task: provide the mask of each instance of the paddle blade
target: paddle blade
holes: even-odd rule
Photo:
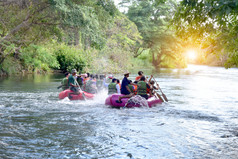
[[[82,93],[82,97],[83,97],[85,101],[86,99],[86,97],[84,93]]]
[[[61,85],[56,88],[59,89],[63,86]]]
[[[156,92],[157,97],[163,102],[164,102],[163,98],[157,93]]]
[[[162,94],[163,97],[166,102],[168,102],[168,100],[165,94]]]

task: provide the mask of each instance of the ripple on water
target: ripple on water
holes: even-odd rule
[[[58,100],[58,95],[59,91],[56,89],[60,82],[59,78],[55,80],[50,80],[35,83],[31,81],[24,84],[19,83],[17,90],[1,83],[0,102],[0,158],[107,158],[111,159],[118,158],[149,158],[153,159],[162,158],[166,159],[183,158],[237,158],[238,144],[237,111],[237,76],[238,70],[224,70],[208,67],[197,67],[186,70],[173,70],[169,72],[163,72],[156,77],[164,92],[170,101],[152,108],[114,109],[104,105],[106,92],[100,93],[94,100],[82,101]]]

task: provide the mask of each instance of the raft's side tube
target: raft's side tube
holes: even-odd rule
[[[65,99],[63,98],[68,97],[68,93],[72,93],[74,92],[68,89],[66,90],[65,90],[61,92],[60,91],[59,98],[60,99]],[[69,100],[84,100],[82,93],[78,95],[77,95],[72,94],[71,96],[73,97]],[[86,98],[86,99],[90,99],[94,98],[94,94],[88,93],[89,92],[84,92],[84,94]]]
[[[124,96],[121,94],[113,94],[109,96],[108,96],[105,102],[106,105],[109,105],[113,107],[124,107],[127,102],[129,98],[124,98],[120,101],[122,101],[122,103],[117,103],[116,100],[118,100],[119,96]],[[163,102],[159,99],[151,98],[147,100],[149,108],[150,107],[151,107],[157,104],[161,104]],[[126,107],[140,107],[140,105],[138,104],[132,104],[128,103]]]

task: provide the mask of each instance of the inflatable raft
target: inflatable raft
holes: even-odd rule
[[[74,92],[68,89],[66,90],[65,90],[61,92],[60,91],[59,98],[60,99],[65,99],[63,98],[68,97],[68,93],[72,92],[72,93]],[[72,94],[71,96],[73,97],[69,100],[84,100],[83,94],[82,93],[78,95],[77,95]],[[94,98],[94,94],[88,93],[83,91],[84,93],[85,98],[88,99],[93,99]]]
[[[130,108],[133,107],[140,107],[144,105],[148,106],[148,107],[152,107],[156,105],[157,104],[161,104],[162,102],[161,100],[156,98],[152,97],[147,100],[146,100],[142,97],[139,96],[141,100],[142,98],[143,100],[143,102],[141,103],[137,102],[133,102],[129,101],[128,103],[129,98],[125,98],[121,99],[122,103],[117,103],[116,100],[118,100],[119,96],[124,96],[120,94],[113,94],[109,96],[108,96],[105,101],[105,105],[109,105],[115,108],[126,107]],[[138,95],[136,96],[138,97]],[[142,103],[143,105],[141,105]],[[144,102],[146,103],[143,103]]]

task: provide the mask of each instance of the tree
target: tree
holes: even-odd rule
[[[176,48],[178,48],[178,41],[174,35],[172,28],[169,28],[169,23],[175,12],[176,6],[176,2],[172,0],[144,0],[142,1],[129,1],[132,5],[129,8],[126,14],[132,22],[133,22],[137,25],[138,29],[142,36],[144,41],[142,46],[139,45],[137,50],[139,50],[135,52],[135,57],[139,56],[144,50],[149,48],[152,58],[152,63],[156,68],[161,67],[174,67],[179,66],[178,58],[180,53]],[[128,3],[128,0],[123,3]],[[139,49],[140,47],[145,49]]]
[[[106,29],[107,41],[105,46],[99,53],[97,58],[94,58],[94,65],[93,69],[97,72],[102,72],[102,70],[106,72],[113,72],[117,73],[130,68],[131,66],[131,58],[133,58],[133,54],[136,48],[137,44],[141,44],[141,38],[142,38],[139,33],[135,24],[128,19],[125,15],[121,14],[120,14],[116,16],[115,16],[113,21],[113,25],[108,26],[107,31]]]
[[[46,38],[57,33],[58,32],[56,15],[54,9],[52,12],[51,8],[52,4],[47,0],[34,1],[26,0],[19,1],[15,0],[0,1],[0,15],[1,19],[0,28],[0,66],[9,55],[14,53],[15,56],[18,57],[18,54],[21,47],[27,46],[32,43],[34,43],[38,41],[42,41]]]
[[[176,27],[178,35],[192,38],[194,42],[200,44],[202,50],[206,50],[206,54],[215,54],[221,59],[225,60],[225,66],[227,67],[238,66],[238,48],[236,47],[238,43],[237,33],[238,27],[238,23],[237,19],[238,15],[238,4],[237,0],[228,0],[230,1],[222,0],[215,0],[217,1],[209,0],[204,0],[200,1],[192,0],[184,0],[180,2],[180,6],[174,18],[174,24]],[[227,58],[221,58],[223,57],[229,57]]]

